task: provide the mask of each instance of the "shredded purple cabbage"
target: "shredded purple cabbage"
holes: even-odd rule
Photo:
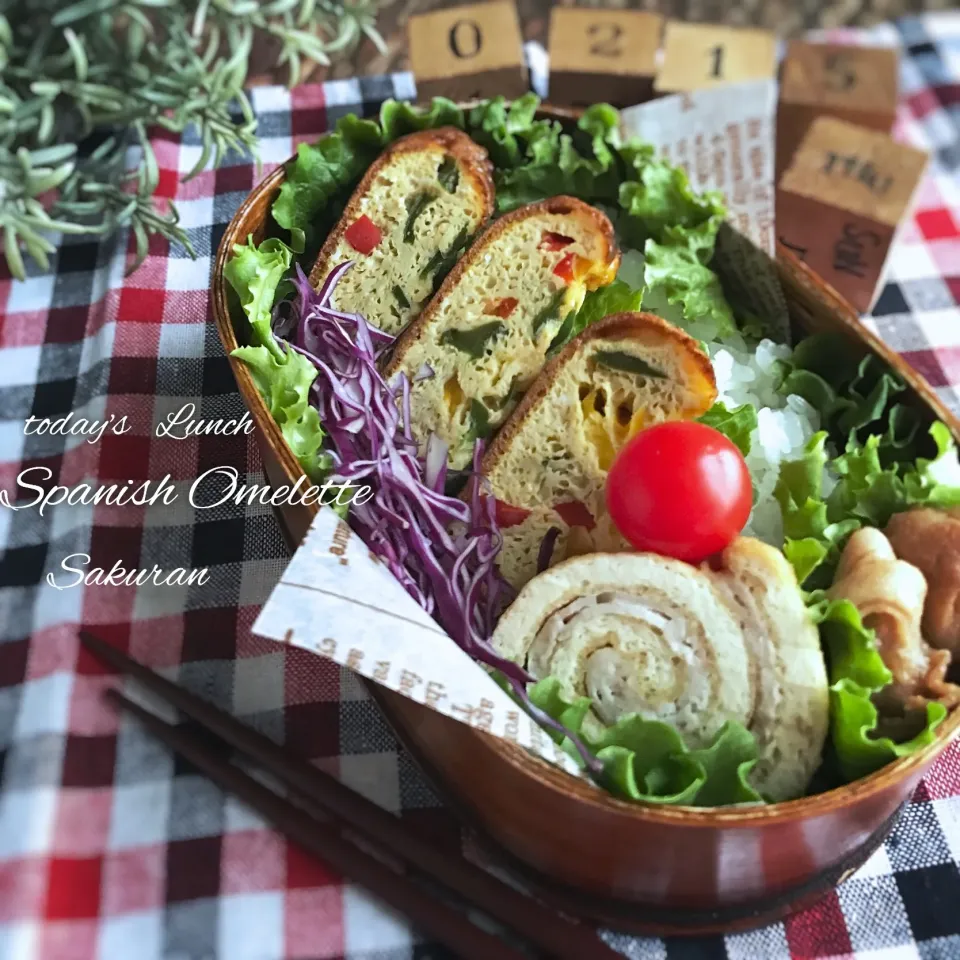
[[[310,394],[330,443],[334,482],[370,485],[375,495],[364,504],[350,504],[350,524],[410,594],[472,658],[500,671],[537,721],[570,738],[593,773],[603,768],[577,737],[529,701],[525,686],[535,679],[519,665],[501,656],[490,642],[496,620],[515,595],[494,562],[503,542],[495,517],[495,502],[478,471],[484,444],[476,442],[468,501],[446,495],[447,445],[432,434],[421,457],[410,427],[410,379],[402,373],[389,385],[377,369],[377,361],[395,338],[369,325],[362,316],[335,310],[330,304],[332,290],[352,263],[345,262],[334,269],[317,292],[298,265],[296,278],[298,323],[293,328],[286,313],[274,314],[280,328],[289,330],[288,341],[319,370]],[[415,379],[433,376],[433,371],[425,365]]]

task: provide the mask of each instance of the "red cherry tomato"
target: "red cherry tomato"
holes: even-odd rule
[[[573,243],[573,238],[551,231],[546,231],[543,235],[539,245],[539,249],[550,251],[557,251]]]
[[[575,254],[570,253],[564,256],[553,269],[553,274],[568,284],[573,278],[573,269]]]
[[[637,550],[654,552],[696,564],[724,548],[740,533],[748,518],[752,504],[752,487],[748,468],[738,448],[721,433],[701,423],[680,421],[656,425],[640,432],[628,442],[612,464],[606,483],[606,505],[616,527]]]
[[[585,505],[578,501],[569,501],[555,505],[554,509],[568,526],[573,527],[579,526],[591,531],[596,525],[595,519]]]
[[[344,236],[348,243],[358,252],[362,254],[369,254],[380,242],[382,238],[382,232],[368,216],[362,215],[345,230]]]
[[[521,508],[513,506],[500,500],[495,500],[495,516],[498,527],[504,529],[521,524],[529,515],[531,511]]]

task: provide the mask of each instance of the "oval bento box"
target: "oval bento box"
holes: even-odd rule
[[[536,759],[517,746],[480,732],[372,683],[368,687],[399,736],[443,796],[477,833],[490,859],[508,868],[545,900],[569,912],[624,929],[661,934],[706,933],[751,928],[813,903],[863,863],[885,838],[920,779],[960,730],[960,709],[943,721],[931,746],[849,785],[820,794],[772,806],[713,809],[645,806],[623,802]],[[912,401],[944,421],[960,441],[960,422],[940,401],[924,380],[860,324],[853,309],[784,248],[780,250],[776,265],[795,328],[804,331],[839,330],[886,361],[907,382]],[[263,180],[239,208],[222,238],[213,272],[213,313],[226,353],[246,342],[245,321],[231,317],[223,268],[235,243],[263,239],[271,206],[286,173],[282,166]],[[237,383],[253,420],[267,478],[273,486],[296,483],[302,471],[263,402],[244,363],[231,360]],[[287,505],[278,516],[290,544],[302,541],[316,508]],[[542,107],[542,114],[567,121],[571,113]]]

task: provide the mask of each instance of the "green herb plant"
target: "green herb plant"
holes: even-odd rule
[[[0,227],[7,266],[18,280],[25,277],[24,253],[46,271],[54,246],[49,233],[107,235],[120,228],[130,228],[135,238],[134,270],[147,254],[150,235],[157,234],[194,252],[172,204],[161,214],[152,200],[159,183],[159,169],[147,132],[155,125],[178,135],[194,124],[202,146],[189,178],[212,161],[218,165],[230,151],[256,152],[256,120],[243,90],[253,49],[275,50],[277,66],[287,67],[290,85],[297,83],[305,60],[327,65],[330,56],[347,51],[364,35],[383,45],[374,28],[375,0],[10,0],[0,0]],[[135,169],[128,169],[128,148],[135,147],[139,156]]]

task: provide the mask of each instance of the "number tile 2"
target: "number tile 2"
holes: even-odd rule
[[[868,311],[873,304],[890,247],[899,224],[903,221],[928,161],[926,153],[898,143],[885,134],[829,117],[820,117],[812,122],[777,187],[776,214],[778,242],[805,262],[862,313]]]
[[[411,17],[408,24],[410,62],[416,83],[418,100],[425,101],[434,96],[444,96],[453,99],[469,99],[501,94],[509,99],[521,96],[529,89],[522,47],[522,40],[516,8],[512,2],[490,2],[440,10]]]
[[[784,172],[810,125],[817,116],[831,116],[887,133],[892,129],[898,98],[898,64],[896,51],[892,48],[847,46],[838,44],[820,44],[791,40],[783,63],[777,124],[777,176]]]
[[[663,18],[656,14],[638,11],[560,7],[555,7],[551,12],[548,49],[550,61],[549,82],[549,99],[556,104],[575,105],[606,102],[619,106],[629,106],[651,99],[656,59],[663,27]]]
[[[668,21],[665,32],[661,62],[654,81],[654,90],[658,93],[686,92],[714,87],[724,84],[773,78],[776,70],[776,37],[764,30]]]

